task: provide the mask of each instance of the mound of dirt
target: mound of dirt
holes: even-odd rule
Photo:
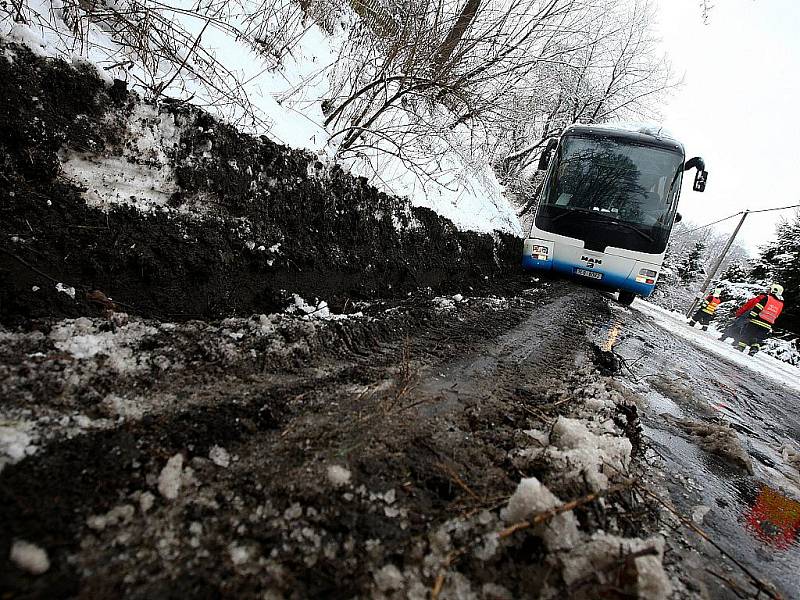
[[[121,82],[107,83],[89,66],[33,56],[25,47],[0,41],[0,95],[0,295],[0,322],[13,323],[40,316],[75,317],[116,309],[140,315],[175,320],[267,313],[285,308],[294,294],[324,298],[339,313],[360,298],[400,296],[413,289],[428,287],[440,292],[484,289],[518,265],[522,241],[510,235],[464,232],[426,208],[412,207],[407,200],[388,196],[333,164],[323,164],[317,156],[244,134],[193,106],[165,103],[157,106],[144,103]]]

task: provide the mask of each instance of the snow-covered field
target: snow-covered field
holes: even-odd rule
[[[737,350],[729,344],[719,340],[720,332],[712,327],[706,332],[689,326],[684,315],[680,313],[666,310],[651,303],[637,299],[632,306],[632,308],[650,317],[654,323],[681,338],[756,374],[769,377],[796,391],[800,391],[800,369],[761,352],[752,357]]]

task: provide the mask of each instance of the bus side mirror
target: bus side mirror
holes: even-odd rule
[[[698,170],[695,176],[693,184],[693,190],[699,192],[703,192],[706,187],[707,175],[708,175],[707,171],[703,170]]]
[[[700,157],[693,157],[685,162],[684,170],[689,170],[693,168],[697,169],[693,185],[693,191],[702,192],[705,190],[708,172],[705,169],[705,165],[704,160]]]
[[[682,221],[682,217],[681,213],[676,213],[675,217],[674,222],[677,223]]]
[[[553,151],[556,147],[558,143],[558,139],[550,139],[547,144],[546,148],[542,152],[540,156],[538,166],[538,170],[545,170],[548,168],[551,156]]]

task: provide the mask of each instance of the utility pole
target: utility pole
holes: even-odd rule
[[[737,226],[733,232],[721,254],[714,264],[703,283],[701,288],[691,304],[686,314],[687,317],[691,317],[705,294],[710,283],[714,278],[720,266],[733,243],[745,220],[750,211],[745,209]]]

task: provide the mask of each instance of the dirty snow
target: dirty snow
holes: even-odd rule
[[[547,449],[547,455],[557,464],[562,465],[564,478],[581,480],[584,476],[592,491],[605,490],[609,484],[609,476],[626,472],[630,462],[632,446],[630,440],[606,430],[606,435],[599,435],[589,430],[590,421],[560,417],[551,431],[550,441],[553,447]]]
[[[721,457],[730,463],[745,470],[748,474],[753,474],[753,466],[750,457],[740,441],[735,431],[727,424],[697,422],[692,420],[671,418],[664,415],[667,419],[695,438],[699,446],[706,451]]]
[[[155,500],[155,496],[150,492],[145,492],[140,495],[139,500],[139,506],[140,510],[143,514],[148,512],[154,504]]]
[[[68,286],[64,284],[59,282],[60,283],[56,283],[55,288],[57,291],[65,294],[69,296],[70,298],[75,299],[76,291],[74,287]]]
[[[327,470],[327,476],[330,483],[335,487],[341,487],[348,484],[351,478],[351,472],[347,469],[339,465],[330,465]]]
[[[572,586],[589,577],[598,579],[601,584],[616,584],[619,570],[623,568],[626,575],[635,575],[638,598],[650,600],[663,600],[669,597],[672,591],[672,587],[663,567],[664,539],[658,536],[647,539],[623,538],[601,532],[597,532],[588,540],[569,553],[562,556],[563,576],[568,586]],[[652,554],[637,556],[632,562],[634,572],[630,573],[631,565],[625,560],[627,556],[637,553],[646,553],[651,551]]]
[[[68,353],[77,359],[89,359],[99,355],[109,356],[108,366],[118,373],[132,372],[143,367],[133,348],[146,337],[154,335],[159,331],[154,327],[138,321],[131,322],[113,331],[100,329],[97,322],[87,317],[81,317],[77,319],[67,319],[54,326],[50,334],[50,338],[58,349]]]
[[[209,458],[211,462],[220,467],[226,468],[230,465],[231,459],[230,455],[226,449],[217,445],[213,445],[209,451]]]
[[[297,294],[293,294],[293,302],[286,308],[285,312],[289,314],[300,316],[305,320],[315,319],[328,320],[345,320],[355,318],[363,317],[363,313],[360,312],[348,314],[336,314],[332,313],[326,301],[315,300],[315,304],[310,304],[303,298]]]
[[[50,567],[50,562],[46,551],[40,547],[32,543],[22,540],[16,540],[12,545],[9,558],[17,567],[30,573],[36,575],[40,575],[46,572]]]
[[[162,470],[158,478],[158,489],[161,495],[169,500],[173,500],[178,497],[180,490],[182,481],[183,455],[179,453],[170,458]]]
[[[175,124],[173,114],[161,112],[156,106],[138,102],[127,121],[130,143],[123,145],[122,156],[105,156],[92,153],[60,152],[61,166],[65,176],[86,189],[84,197],[89,206],[107,210],[111,205],[120,204],[131,205],[143,212],[165,207],[172,194],[179,190],[170,158],[179,141],[179,131]]]
[[[33,443],[34,437],[29,433],[30,425],[25,423],[17,423],[13,426],[10,423],[0,426],[0,473],[7,464],[14,464],[35,453],[38,447]]]
[[[234,542],[229,545],[228,549],[231,562],[236,566],[240,566],[245,564],[251,560],[252,551],[250,547],[239,545]]]
[[[493,508],[450,505],[444,511],[446,522],[432,521],[430,530],[417,534],[416,492],[402,477],[379,484],[371,476],[357,486],[350,485],[354,477],[344,462],[320,462],[321,454],[288,482],[313,485],[314,496],[290,495],[273,508],[268,476],[256,471],[270,453],[247,454],[247,448],[236,443],[243,472],[258,473],[251,488],[233,487],[238,479],[215,468],[232,460],[229,443],[209,432],[209,449],[188,446],[170,458],[160,447],[147,467],[145,482],[138,482],[127,496],[99,506],[83,523],[86,529],[81,550],[82,568],[97,573],[109,567],[109,555],[131,534],[130,557],[120,564],[136,574],[167,562],[180,568],[182,561],[221,555],[229,576],[282,568],[291,560],[313,569],[320,561],[359,560],[370,592],[362,595],[375,598],[429,598],[432,581],[446,568],[447,575],[439,598],[511,598],[507,580],[486,581],[496,573],[494,566],[513,561],[535,536],[551,549],[580,548],[587,541],[592,550],[564,567],[576,578],[595,575],[591,569],[598,565],[611,574],[615,568],[614,559],[644,547],[639,541],[613,537],[618,531],[610,518],[606,538],[592,538],[579,530],[578,517],[571,512],[560,514],[535,529],[501,539],[498,534],[506,526],[560,505],[586,492],[582,472],[592,473],[597,487],[614,474],[599,463],[625,468],[630,460],[630,445],[613,442],[623,434],[613,424],[615,404],[620,398],[612,391],[610,380],[579,368],[556,394],[546,401],[571,400],[558,411],[568,411],[569,417],[548,411],[547,422],[520,420],[510,438],[520,445],[561,457],[578,450],[592,459],[566,467],[555,461],[552,471],[521,481],[502,510],[491,487],[474,487]],[[324,322],[304,320],[285,315],[258,315],[249,319],[233,318],[214,324],[195,322],[162,324],[138,339],[133,333],[151,322],[133,321],[115,331],[122,341],[129,335],[133,350],[154,374],[160,359],[185,362],[200,350],[223,362],[247,359],[257,347],[259,361],[272,344],[305,344],[304,352],[314,352],[313,332],[339,328]],[[381,520],[393,537],[356,538],[324,531],[328,523],[341,523],[342,514]],[[638,557],[624,572],[634,577],[643,597],[660,597],[663,581],[659,580],[660,555]],[[148,405],[147,391],[140,388],[129,395],[128,389],[97,398],[99,407],[109,407],[114,416],[138,409],[164,411],[164,405]],[[54,325],[55,339],[38,334],[48,344],[102,334],[109,325],[104,319],[68,320]],[[83,368],[96,374],[105,357],[89,343],[72,348],[88,358],[65,361],[66,378]],[[475,297],[461,303],[450,297],[455,310],[467,312],[470,306],[485,306],[487,315],[509,301],[485,302]],[[402,531],[413,531],[414,551],[400,556],[395,541]],[[317,441],[302,430],[288,444],[301,451]],[[274,528],[276,544],[266,549],[252,539]],[[488,578],[481,572],[462,574],[461,564],[487,564]],[[553,569],[560,569],[560,553],[549,556]],[[195,468],[202,485],[191,485],[191,470]],[[327,486],[332,504],[317,497]],[[611,495],[599,503],[599,510],[615,501]],[[108,344],[106,350],[113,353],[122,344]],[[449,556],[460,556],[458,564],[447,563]],[[179,407],[185,411],[190,400],[182,400]],[[146,487],[163,496],[159,500]]]
[[[108,527],[113,527],[125,524],[131,521],[135,514],[135,509],[133,505],[129,504],[115,506],[105,514],[97,515],[92,515],[87,518],[87,526],[96,531],[101,531]]]
[[[555,508],[564,503],[535,477],[529,477],[521,480],[508,502],[507,506],[501,511],[500,515],[503,520],[510,524],[527,520],[537,514]],[[579,540],[578,523],[576,518],[572,512],[567,512],[557,515],[537,528],[545,543],[550,551],[570,549],[574,547]]]

